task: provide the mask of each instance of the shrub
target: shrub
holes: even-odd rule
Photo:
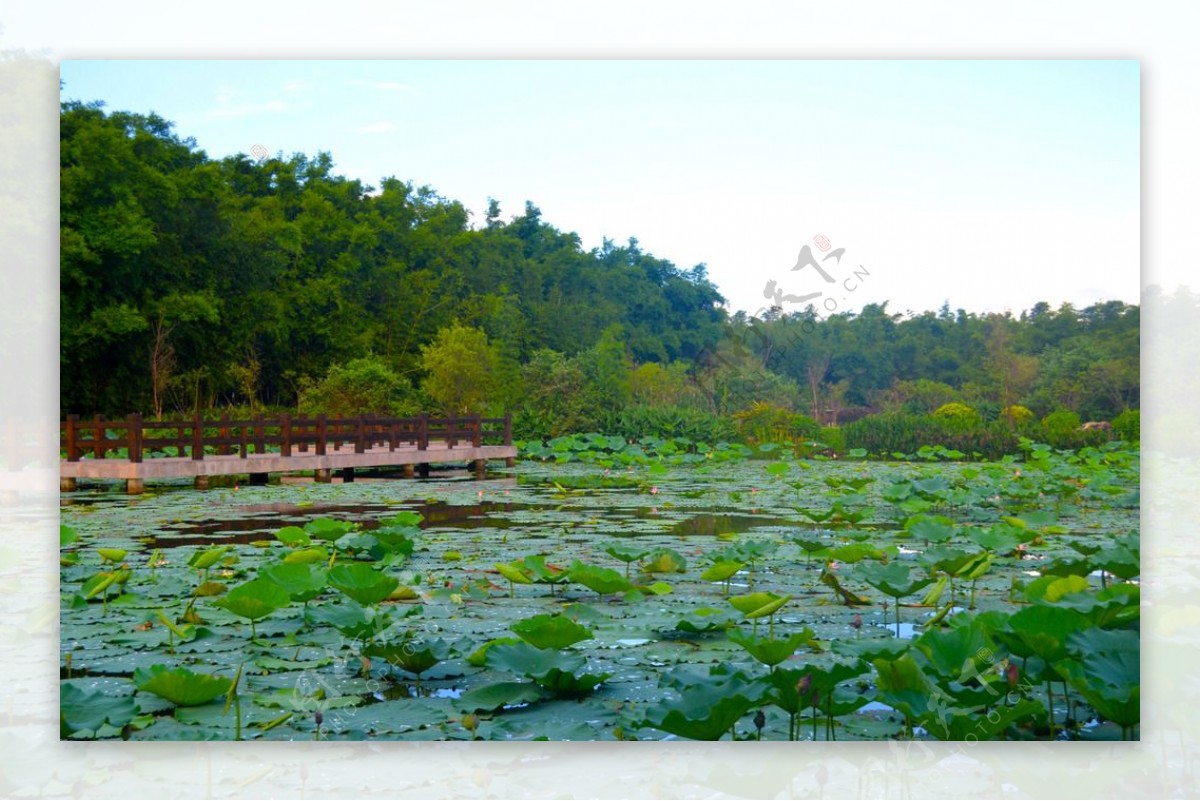
[[[735,414],[734,418],[738,431],[747,442],[760,443],[788,443],[793,445],[816,439],[820,431],[820,427],[812,418],[769,403],[755,402],[751,407]]]
[[[348,417],[362,414],[377,413],[399,415],[413,414],[417,411],[413,388],[407,378],[398,374],[380,357],[371,355],[331,366],[325,378],[316,383],[309,382],[300,389],[299,410],[307,414],[325,414],[336,417]]]
[[[847,449],[862,448],[873,454],[915,454],[923,446],[941,445],[946,448],[961,451],[968,459],[976,455],[994,460],[1008,454],[1020,453],[1019,435],[1004,422],[980,423],[971,426],[925,414],[900,414],[869,415],[843,427],[844,444]]]
[[[836,453],[844,453],[846,449],[844,432],[842,428],[838,427],[822,427],[818,433],[817,440]]]
[[[1140,411],[1136,409],[1129,409],[1122,412],[1113,419],[1112,424],[1113,433],[1122,440],[1132,443],[1140,441]]]
[[[737,430],[730,420],[699,409],[674,406],[657,407],[647,406],[635,406],[599,415],[597,429],[611,435],[619,435],[629,439],[641,439],[652,436],[666,439],[680,437],[685,437],[695,442],[714,443],[724,441],[734,441],[737,437]]]
[[[964,426],[970,426],[979,422],[979,414],[972,408],[962,403],[952,402],[943,405],[934,411],[933,416],[939,420]]]
[[[1022,425],[1033,421],[1035,416],[1033,412],[1025,406],[1017,405],[1011,405],[1001,410],[1001,417],[1005,420],[1017,425]]]
[[[1058,410],[1047,415],[1041,420],[1044,431],[1051,436],[1064,436],[1079,430],[1081,426],[1081,418],[1077,413],[1067,410]]]

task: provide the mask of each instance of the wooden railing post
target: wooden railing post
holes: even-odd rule
[[[264,454],[266,449],[265,440],[265,432],[262,414],[255,416],[254,420],[255,432],[255,452],[258,454]]]
[[[282,414],[280,426],[281,430],[281,455],[286,457],[291,455],[291,419],[288,413]]]
[[[127,448],[129,461],[132,463],[138,463],[142,462],[143,456],[142,451],[143,429],[142,419],[140,414],[134,413],[127,416]]]
[[[399,441],[399,434],[400,420],[397,418],[393,417],[389,419],[389,451],[393,452],[397,449]]]
[[[228,455],[230,446],[229,443],[229,437],[228,414],[222,414],[220,420],[219,434],[220,438],[220,442],[218,448],[218,455]]]
[[[446,426],[446,440],[447,448],[454,448],[458,440],[456,436],[457,432],[458,419],[455,415],[445,418]]]
[[[474,447],[478,448],[482,446],[482,417],[481,413],[476,413],[473,418],[473,443]]]
[[[355,453],[365,453],[365,440],[366,436],[365,423],[365,416],[359,415],[356,419],[356,432],[354,450]]]
[[[204,456],[204,424],[201,417],[198,413],[194,415],[192,426],[191,457],[194,460],[203,460]]]
[[[239,458],[244,459],[248,458],[249,444],[249,439],[248,435],[249,427],[247,422],[242,421],[239,426]]]
[[[428,446],[428,415],[424,412],[419,415],[417,433],[417,446],[418,450],[427,450]]]
[[[504,417],[503,440],[503,446],[512,446],[512,420],[511,413],[506,413]]]
[[[97,459],[101,459],[105,458],[106,442],[105,429],[103,425],[104,416],[98,414],[94,416],[93,425],[93,458]]]
[[[327,422],[325,413],[317,416],[316,430],[317,434],[316,438],[315,453],[319,456],[323,456],[326,454],[327,436]]]
[[[78,415],[74,414],[68,414],[66,422],[66,450],[67,460],[73,462],[78,461],[80,457],[80,453],[78,441]]]

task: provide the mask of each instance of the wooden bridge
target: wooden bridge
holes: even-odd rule
[[[197,488],[207,488],[210,476],[246,474],[252,484],[265,484],[271,472],[312,471],[317,482],[330,483],[334,469],[340,471],[344,481],[353,481],[355,468],[401,467],[405,475],[427,474],[431,463],[467,463],[482,472],[488,460],[502,459],[511,467],[518,453],[512,442],[511,416],[487,419],[479,415],[433,418],[427,415],[405,418],[366,415],[354,418],[292,417],[204,420],[199,417],[180,421],[146,421],[134,413],[123,420],[109,420],[100,415],[86,420],[70,414],[60,427],[60,447],[66,458],[60,462],[60,490],[75,491],[78,479],[124,480],[129,493],[142,493],[146,480],[192,477]]]

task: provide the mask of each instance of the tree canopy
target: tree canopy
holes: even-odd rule
[[[1139,404],[1139,308],[1114,300],[1082,309],[1040,303],[1018,316],[941,310],[900,316],[880,303],[822,318],[813,307],[790,313],[775,309],[761,319],[725,312],[723,297],[701,264],[686,270],[644,251],[636,239],[585,250],[577,235],[550,226],[532,201],[509,219],[491,198],[485,220],[476,222],[461,202],[390,176],[376,188],[336,174],[332,154],[212,159],[158,115],[105,110],[102,103],[61,105],[61,402],[63,414],[190,413],[225,407],[517,412],[530,427],[548,431],[599,425],[632,406],[728,416],[766,404],[835,424],[875,411],[929,412],[958,401],[994,420],[1008,406],[1026,406],[1040,417],[1062,408],[1088,419],[1108,419]]]

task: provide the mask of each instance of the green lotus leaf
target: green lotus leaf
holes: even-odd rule
[[[320,595],[327,585],[327,572],[310,563],[293,564],[279,563],[261,570],[259,575],[277,584],[289,593],[292,601],[306,602]]]
[[[195,587],[191,593],[193,597],[214,597],[222,594],[227,591],[227,585],[221,582],[213,581],[205,581]]]
[[[895,598],[901,598],[914,593],[933,582],[933,578],[911,578],[911,566],[898,562],[891,562],[885,565],[874,563],[865,563],[857,566],[856,572],[859,577],[885,594]]]
[[[977,671],[987,665],[986,656],[995,653],[996,647],[986,629],[975,617],[948,629],[930,629],[924,633],[912,644],[927,657],[931,665],[942,677],[955,681],[960,681],[965,672],[973,676],[969,668],[973,666]]]
[[[610,543],[604,547],[604,552],[624,563],[629,563],[637,561],[645,556],[649,553],[649,549],[641,548],[628,545],[624,543]]]
[[[96,551],[101,556],[104,561],[116,563],[121,562],[126,558],[128,551],[124,549],[108,548],[97,548]]]
[[[1042,576],[1026,585],[1023,592],[1027,600],[1032,602],[1041,601],[1048,603],[1056,603],[1067,595],[1087,591],[1090,587],[1090,583],[1085,577],[1073,575],[1063,577],[1053,576]]]
[[[571,565],[570,572],[571,580],[584,586],[601,595],[605,595],[618,592],[624,592],[634,587],[626,578],[616,571],[606,568],[586,564],[577,560]]]
[[[735,618],[732,612],[725,610],[705,607],[694,610],[676,622],[674,629],[680,631],[691,633],[707,633],[726,630],[735,624]]]
[[[288,592],[275,583],[266,579],[254,579],[230,590],[225,596],[215,601],[214,605],[224,608],[240,617],[253,621],[264,618],[273,612],[290,604],[291,598]]]
[[[563,568],[547,564],[543,555],[531,555],[524,558],[521,563],[533,581],[537,583],[550,584],[564,583],[570,580],[569,571]]]
[[[516,706],[529,703],[533,703],[542,699],[543,693],[536,684],[527,682],[500,682],[476,688],[463,694],[456,704],[459,709],[468,712],[482,711],[493,712],[505,706]]]
[[[926,542],[945,542],[954,536],[954,520],[947,517],[943,517],[939,514],[916,514],[906,520],[904,527],[910,535]]]
[[[735,630],[729,633],[729,640],[743,647],[750,655],[763,664],[769,667],[773,667],[785,661],[795,653],[800,647],[809,644],[813,641],[814,633],[811,628],[805,628],[802,632],[795,633],[784,639],[772,639],[755,637]]]
[[[500,574],[510,581],[516,584],[529,584],[533,583],[528,570],[523,564],[503,563],[496,563],[495,568]]]
[[[78,534],[74,528],[60,523],[60,547],[64,547],[68,545],[72,544],[78,540]]]
[[[60,728],[63,736],[86,732],[94,733],[106,724],[119,730],[127,725],[138,713],[133,695],[114,696],[99,692],[88,692],[69,682],[62,682],[60,686]]]
[[[524,641],[515,637],[502,637],[490,640],[475,650],[465,659],[466,663],[474,667],[484,667],[486,663],[487,652],[493,647],[497,645],[507,645],[518,644]]]
[[[554,670],[573,673],[582,668],[586,660],[582,655],[538,648],[523,642],[511,645],[497,643],[487,650],[486,663],[490,667],[535,680],[542,678]]]
[[[720,582],[730,578],[745,566],[744,562],[736,561],[722,560],[715,563],[700,575],[701,581],[714,582]]]
[[[294,551],[285,555],[282,561],[286,564],[306,564],[318,562],[323,562],[329,560],[329,553],[324,549],[320,547],[311,547]]]
[[[541,649],[554,649],[565,648],[573,644],[593,637],[592,631],[562,615],[548,615],[542,614],[513,623],[509,628],[530,644]]]
[[[362,563],[343,563],[331,568],[327,575],[328,583],[362,605],[372,605],[386,599],[399,584],[398,580]]]
[[[696,740],[715,741],[730,733],[737,721],[756,705],[761,691],[740,672],[729,675],[709,675],[681,688],[679,698],[663,701],[647,709],[640,726],[658,729],[678,736]],[[664,675],[664,680],[670,684],[671,678]]]
[[[352,600],[341,604],[323,603],[310,609],[309,616],[315,625],[331,626],[348,638],[358,640],[369,640],[390,627],[392,618],[390,614],[363,607]]]
[[[227,552],[231,550],[231,546],[226,545],[222,546],[216,546],[194,553],[189,559],[187,565],[198,570],[207,570],[217,563]]]
[[[447,658],[449,654],[449,645],[442,639],[422,639],[411,635],[400,639],[370,645],[363,650],[364,656],[381,658],[393,665],[419,677],[422,673]]]
[[[334,542],[355,528],[352,523],[324,518],[309,521],[304,527],[305,532],[314,538],[330,542]]]
[[[311,539],[308,534],[302,528],[295,526],[287,526],[275,532],[274,535],[279,541],[290,547],[308,547],[311,543]]]
[[[683,556],[676,551],[664,548],[655,550],[649,553],[646,560],[641,566],[641,571],[648,574],[661,573],[681,573],[686,572],[687,564]]]
[[[793,597],[789,595],[781,596],[768,592],[756,592],[729,598],[729,603],[742,613],[745,619],[755,619],[770,616],[788,602]]]
[[[178,706],[193,706],[207,703],[229,692],[233,683],[229,678],[195,672],[183,667],[171,669],[164,665],[155,664],[147,668],[138,668],[133,675],[134,684],[140,690],[152,693]]]

